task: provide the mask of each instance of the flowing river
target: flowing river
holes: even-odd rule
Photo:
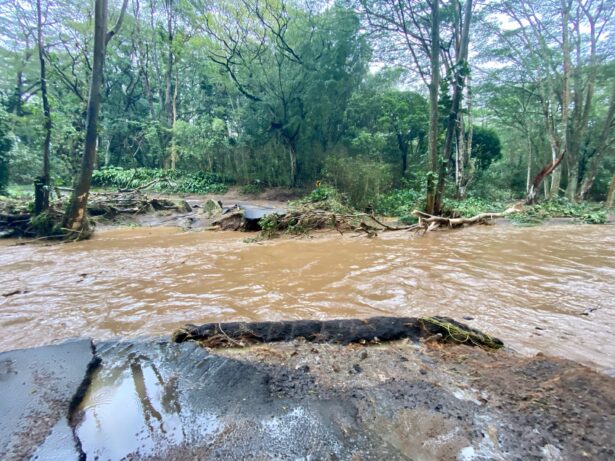
[[[37,346],[79,336],[100,338],[166,335],[185,323],[239,320],[363,317],[379,315],[425,316],[438,315],[453,317],[503,339],[510,348],[526,354],[539,352],[570,358],[615,375],[615,226],[557,225],[531,228],[499,225],[417,235],[401,232],[384,234],[374,239],[335,235],[245,243],[246,234],[219,232],[185,232],[172,228],[124,228],[98,232],[93,240],[71,244],[38,244],[16,245],[14,241],[0,242],[0,350]]]

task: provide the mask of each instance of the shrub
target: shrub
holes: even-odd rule
[[[329,156],[325,161],[324,173],[326,180],[342,193],[346,195],[351,205],[362,210],[375,205],[379,197],[389,189],[393,181],[393,177],[390,164],[360,156],[355,157],[343,156]]]

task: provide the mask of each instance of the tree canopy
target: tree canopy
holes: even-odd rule
[[[427,208],[437,212],[445,198],[479,195],[491,200],[552,198],[563,194],[571,200],[605,200],[615,167],[615,66],[614,59],[615,4],[607,0],[495,0],[491,1],[447,0],[397,2],[388,0],[318,2],[290,0],[128,0],[121,27],[107,47],[101,91],[100,117],[97,123],[95,168],[175,170],[180,174],[211,174],[223,181],[240,185],[307,187],[322,179],[348,193],[362,207],[374,205],[384,193],[407,187],[427,196]],[[71,185],[80,172],[86,139],[86,115],[93,65],[95,13],[89,2],[39,0],[35,5],[25,2],[5,2],[0,5],[0,96],[1,108],[0,191],[10,184],[32,183],[37,176],[48,176],[51,184]],[[108,1],[109,27],[118,21],[124,1]],[[46,148],[50,172],[45,173]]]

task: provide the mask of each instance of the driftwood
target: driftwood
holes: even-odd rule
[[[516,204],[503,212],[497,213],[481,213],[470,218],[462,217],[450,218],[432,215],[418,210],[413,210],[412,215],[416,216],[419,220],[418,224],[411,228],[418,230],[431,231],[441,227],[456,228],[462,227],[467,225],[484,224],[492,224],[496,218],[502,218],[521,210],[521,204]]]

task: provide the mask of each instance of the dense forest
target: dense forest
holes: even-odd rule
[[[0,3],[1,62],[0,83],[0,190],[5,194],[37,181],[46,188],[77,185],[74,197],[85,195],[91,186],[126,187],[159,178],[158,186],[191,193],[218,192],[232,184],[254,192],[267,187],[312,188],[316,181],[341,191],[355,207],[390,213],[418,206],[431,213],[442,213],[447,200],[480,199],[492,203],[524,199],[529,202],[564,197],[570,201],[614,202],[615,173],[615,3],[609,0],[441,0],[400,2],[393,0],[319,1],[281,0],[187,0],[61,1],[38,0],[34,2],[6,1]]]

